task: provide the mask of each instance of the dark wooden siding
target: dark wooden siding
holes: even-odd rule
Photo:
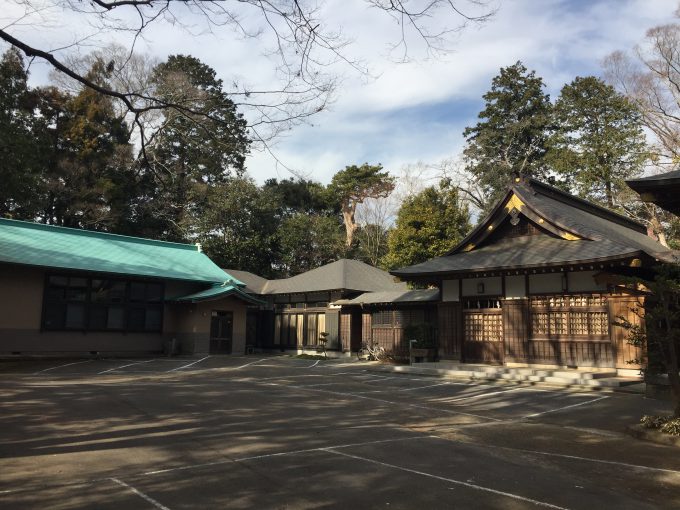
[[[339,331],[340,315],[339,310],[328,310],[325,314],[325,329],[328,334],[327,339],[326,348],[330,350],[336,350],[340,348],[339,335]]]
[[[372,316],[369,310],[362,313],[362,343],[370,344],[372,340]]]
[[[608,341],[601,341],[595,342],[580,340],[575,341],[555,340],[530,340],[526,362],[531,363],[579,366],[614,367],[614,355],[612,344]]]
[[[516,299],[512,300],[505,300],[502,304],[502,308],[505,350],[505,362],[525,362],[527,358],[529,334],[529,304],[528,299]]]
[[[344,352],[349,352],[351,349],[351,327],[352,317],[350,311],[343,309],[340,315],[340,325],[339,329],[340,333],[340,338],[341,350]]]
[[[461,360],[462,336],[462,323],[461,306],[459,302],[444,302],[439,304],[437,312],[438,319],[439,354],[442,359],[454,359]]]

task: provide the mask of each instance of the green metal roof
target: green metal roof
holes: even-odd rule
[[[214,286],[204,290],[185,296],[178,297],[170,300],[177,302],[189,302],[193,303],[202,301],[206,301],[220,299],[231,296],[235,297],[253,304],[265,304],[265,302],[258,299],[247,293],[237,286],[227,281],[226,283]]]
[[[47,225],[0,218],[0,262],[34,266],[178,280],[217,283],[230,282],[236,285],[244,285],[226,273],[215,264],[195,245],[183,244]]]

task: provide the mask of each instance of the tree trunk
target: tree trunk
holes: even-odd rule
[[[355,221],[355,214],[356,206],[352,204],[343,204],[342,208],[342,212],[343,220],[346,231],[346,247],[349,248],[352,246],[354,234],[358,227]]]
[[[649,221],[649,229],[652,233],[651,237],[655,238],[662,245],[667,248],[669,247],[667,241],[664,229],[659,220],[657,215],[654,213],[651,217]]]

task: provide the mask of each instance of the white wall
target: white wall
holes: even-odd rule
[[[479,296],[498,295],[502,295],[502,277],[488,277],[484,278],[462,279],[462,290],[463,296]],[[479,283],[484,283],[484,292],[480,293],[476,290]]]
[[[505,276],[505,286],[506,298],[511,299],[515,299],[522,298],[526,297],[527,293],[526,288],[525,275],[514,275],[510,276]]]
[[[570,292],[601,291],[608,289],[606,284],[597,284],[594,279],[594,275],[598,273],[598,271],[581,271],[577,272],[568,272],[568,288]]]
[[[459,280],[446,280],[442,281],[442,290],[441,288],[442,301],[459,301],[460,297],[459,286]]]
[[[550,293],[558,293],[563,292],[562,277],[562,273],[550,273],[546,274],[535,274],[529,275],[529,291],[531,294]]]

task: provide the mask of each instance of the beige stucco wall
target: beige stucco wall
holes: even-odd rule
[[[177,339],[180,343],[183,352],[208,353],[209,349],[211,316],[212,311],[229,311],[233,313],[233,333],[232,354],[244,354],[246,342],[246,325],[247,303],[228,296],[228,298],[191,304],[171,305],[169,315],[174,317],[174,329],[168,331],[168,336]]]
[[[142,353],[163,352],[165,343],[174,338],[179,339],[185,352],[207,353],[209,348],[210,314],[212,310],[232,311],[234,315],[233,354],[242,354],[245,350],[246,324],[246,303],[230,298],[198,304],[166,305],[164,309],[163,333],[82,332],[78,331],[41,331],[43,290],[46,269],[0,264],[0,354],[37,354],[41,353],[84,354],[94,351],[102,353]],[[180,282],[166,282],[165,289],[166,299],[191,293],[206,286]]]
[[[40,329],[43,290],[45,274],[43,269],[0,264],[0,330],[10,329],[31,330]]]

